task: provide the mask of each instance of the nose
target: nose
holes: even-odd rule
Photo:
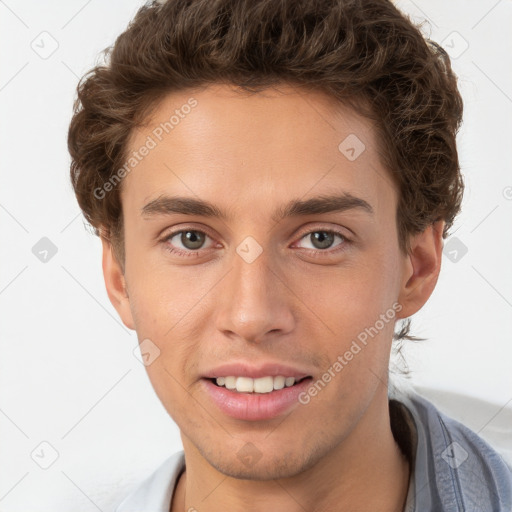
[[[250,262],[237,254],[233,257],[233,266],[223,281],[224,285],[221,291],[217,309],[216,321],[218,330],[233,340],[238,339],[252,343],[260,343],[290,332],[294,329],[295,321],[293,310],[293,295],[278,267],[267,252],[263,251],[254,261]]]

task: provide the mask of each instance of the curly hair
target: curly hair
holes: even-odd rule
[[[141,126],[151,110],[168,94],[174,91],[197,88],[216,83],[227,83],[254,93],[282,83],[326,93],[373,121],[381,159],[397,187],[399,194],[396,218],[400,250],[408,253],[410,235],[421,232],[436,220],[445,220],[444,239],[461,207],[463,189],[455,138],[462,121],[463,103],[448,55],[438,44],[424,37],[420,28],[388,0],[165,0],[160,2],[155,0],[141,7],[128,27],[104,53],[105,62],[94,67],[80,80],[68,135],[68,146],[71,157],[71,178],[78,202],[87,220],[98,234],[111,240],[120,260],[124,262],[122,213],[120,196],[122,182],[100,198],[96,192],[108,183],[125,161],[127,141],[136,127]],[[410,338],[408,325],[396,335],[396,339]]]

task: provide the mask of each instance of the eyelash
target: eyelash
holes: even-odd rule
[[[331,255],[340,253],[346,250],[346,246],[351,243],[351,240],[345,236],[342,232],[330,229],[314,229],[301,234],[298,240],[301,240],[307,236],[318,232],[336,235],[342,238],[342,242],[333,250],[307,249],[312,257],[322,257],[326,255]],[[184,250],[173,247],[169,244],[169,240],[178,234],[186,232],[191,232],[200,233],[212,238],[207,232],[197,229],[185,228],[167,234],[161,241],[164,245],[166,250],[170,253],[185,257],[198,257],[202,249],[196,250]]]

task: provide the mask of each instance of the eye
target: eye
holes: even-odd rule
[[[200,250],[201,250],[206,238],[210,238],[205,232],[193,229],[185,229],[171,233],[164,238],[163,241],[166,245],[167,250],[173,253],[185,256],[197,256]],[[176,246],[176,244],[181,244],[182,248]]]
[[[332,247],[335,240],[337,238],[341,239],[340,243],[334,246],[335,247],[342,245],[346,245],[349,241],[347,237],[345,237],[343,233],[337,231],[327,230],[320,230],[317,230],[306,233],[301,237],[301,241],[302,240],[310,241],[312,245],[311,249],[317,252],[333,252],[326,250]]]

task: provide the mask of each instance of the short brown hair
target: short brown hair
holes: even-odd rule
[[[168,0],[150,2],[140,8],[130,25],[105,52],[106,63],[93,68],[80,81],[68,136],[68,145],[71,156],[71,179],[81,209],[96,233],[109,238],[115,246],[121,244],[123,225],[119,185],[99,200],[96,194],[124,163],[128,138],[134,129],[143,123],[149,110],[170,92],[201,87],[214,83],[227,83],[253,92],[284,83],[323,92],[347,104],[374,122],[382,161],[398,187],[399,199],[396,217],[400,248],[407,253],[410,235],[420,232],[437,220],[446,220],[443,237],[447,236],[461,205],[463,186],[456,145],[456,134],[462,121],[463,104],[448,55],[438,44],[423,37],[419,28],[388,0]]]

